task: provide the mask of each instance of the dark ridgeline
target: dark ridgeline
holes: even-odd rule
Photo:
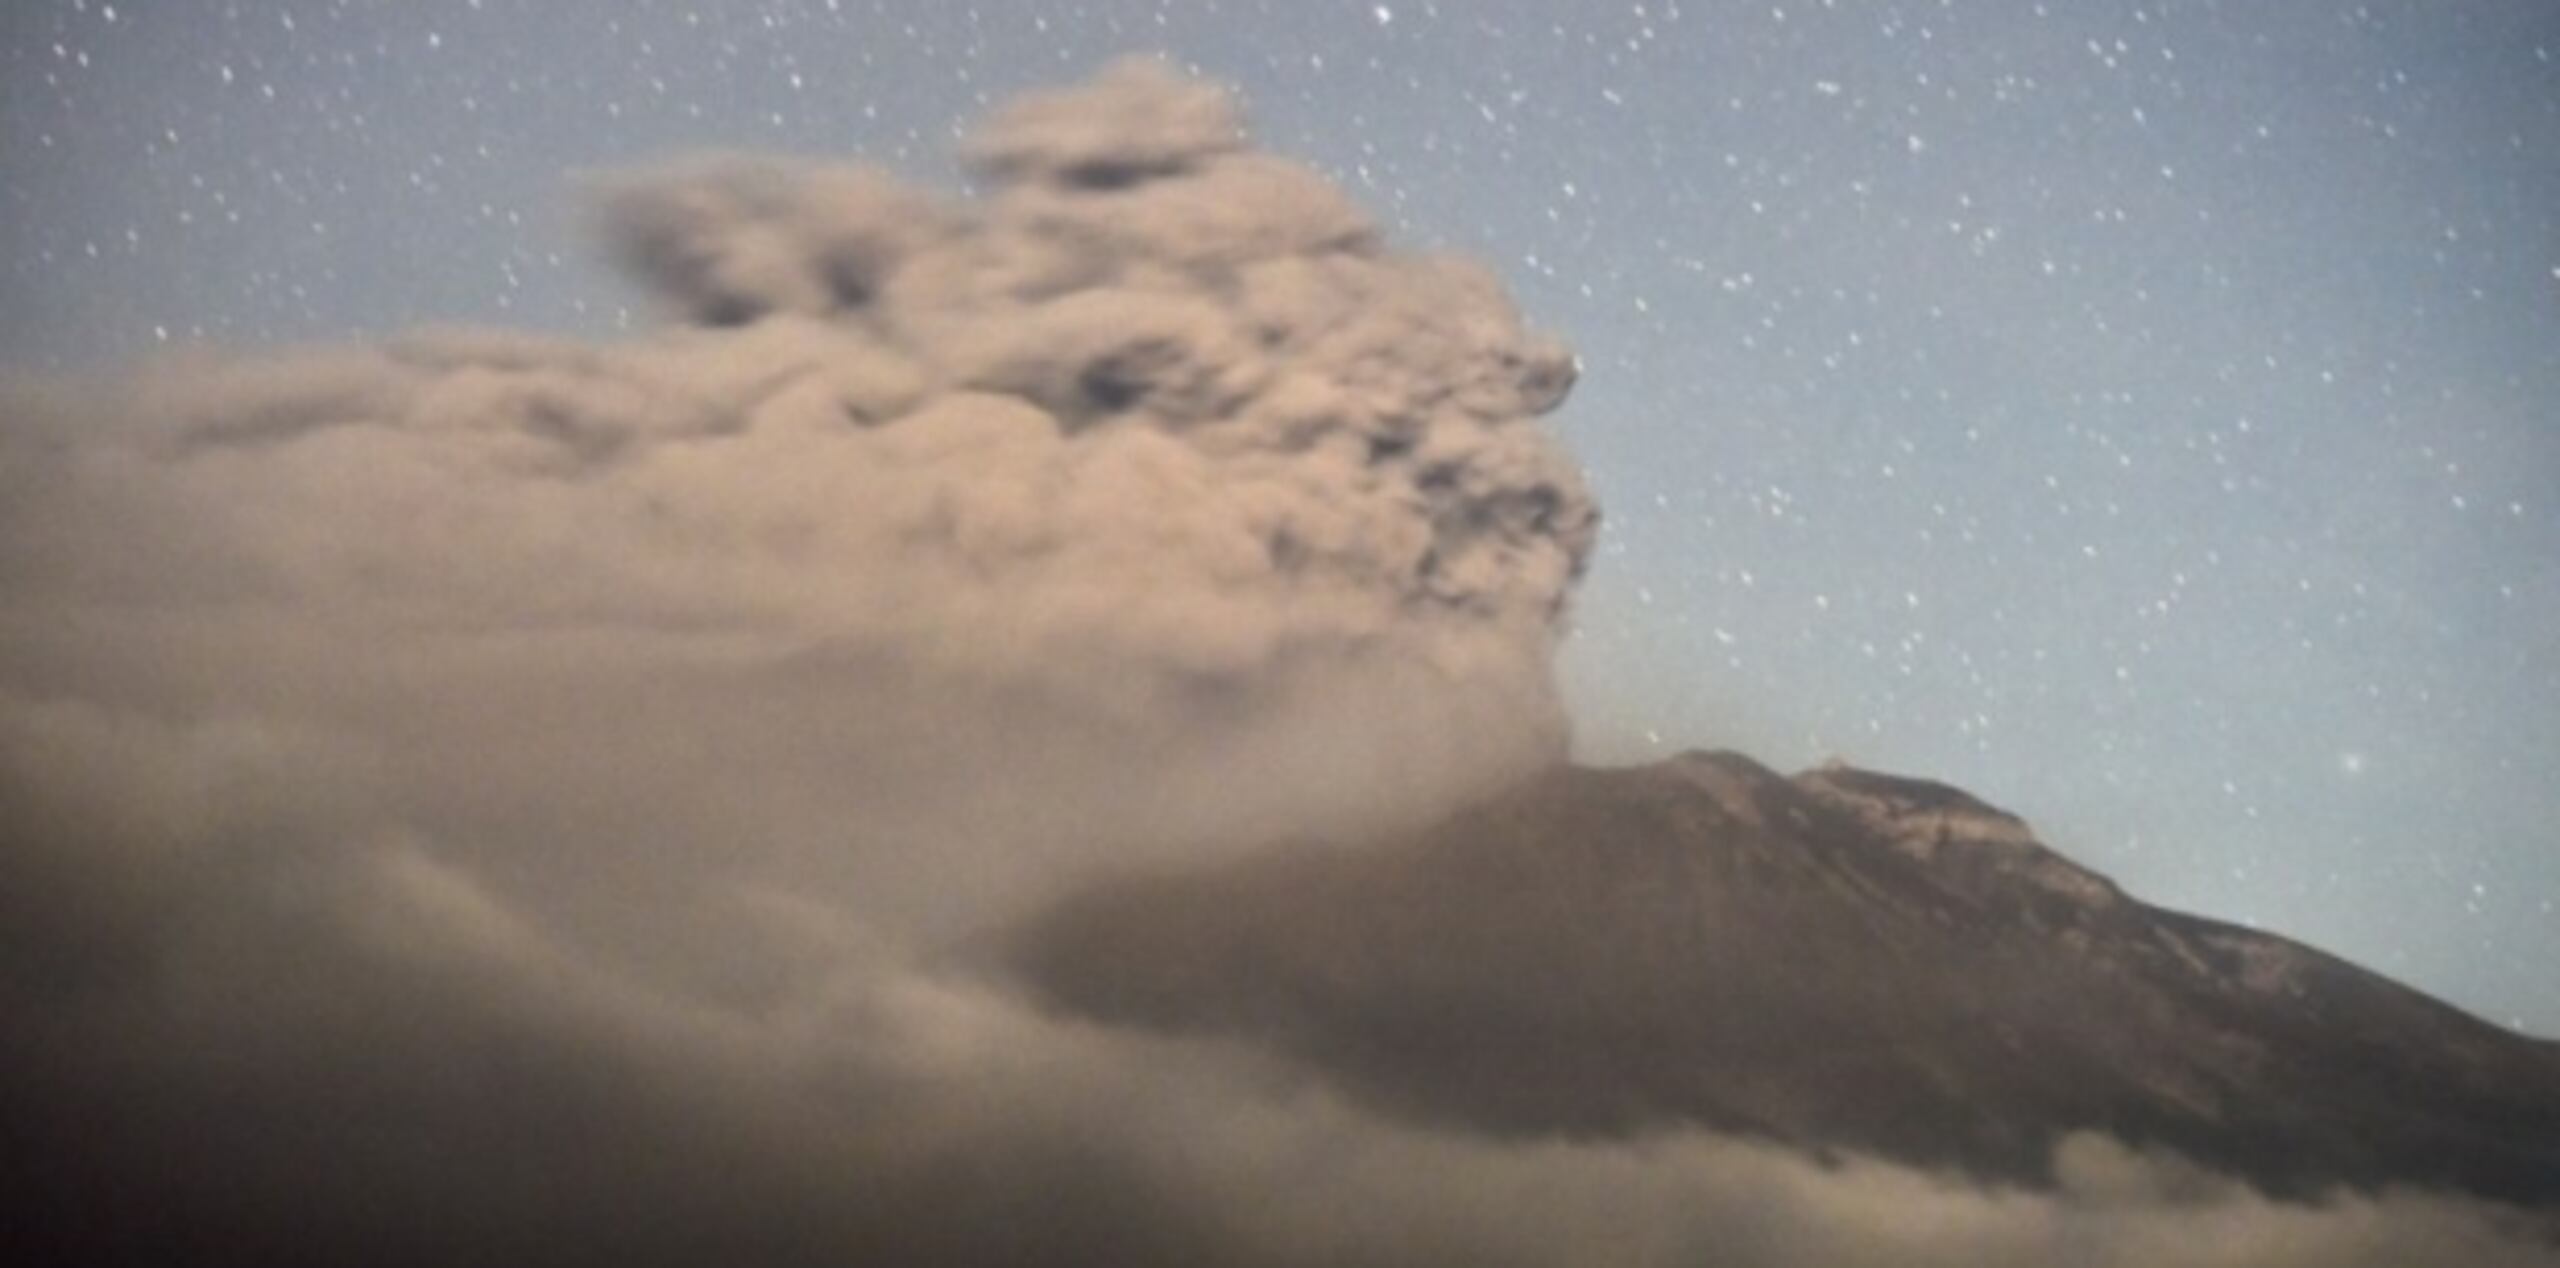
[[[1739,755],[1710,752],[1637,769],[1560,769],[1411,839],[1356,850],[1297,845],[1220,868],[1121,879],[1086,891],[1015,929],[1007,946],[1020,971],[1053,1006],[1112,1023],[1253,1037],[1311,1064],[1357,1097],[1417,1120],[1498,1134],[1620,1135],[1696,1123],[1822,1152],[1848,1148],[2030,1185],[2049,1180],[2056,1141],[2081,1128],[2179,1152],[2288,1198],[2405,1182],[2533,1205],[2560,1204],[2560,1046],[2514,1035],[2353,965],[2283,938],[2147,906],[2038,843],[2024,823],[1951,787],[1833,766],[1787,779]]]

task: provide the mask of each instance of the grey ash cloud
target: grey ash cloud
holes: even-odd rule
[[[9,1180],[39,1250],[154,1261],[1191,1263],[2028,1262],[2102,1243],[2091,1261],[2400,1262],[2453,1245],[2472,1263],[2529,1262],[2540,1252],[2468,1203],[2415,1196],[2284,1207],[2096,1139],[2074,1142],[2062,1192],[2028,1196],[1855,1158],[1835,1167],[1695,1131],[1648,1143],[1489,1140],[1373,1119],[1271,1053],[1125,1033],[1045,1015],[973,965],[968,936],[1093,872],[1420,819],[1563,753],[1551,651],[1596,521],[1573,462],[1535,422],[1571,385],[1571,354],[1525,328],[1488,271],[1396,251],[1323,179],[1249,147],[1222,92],[1143,61],[1000,110],[969,148],[988,195],[955,202],[866,170],[720,156],[594,183],[606,244],[679,320],[625,344],[449,328],[257,356],[186,353],[85,385],[10,385],[0,451],[0,1098]]]
[[[992,192],[971,201],[930,196],[875,171],[751,157],[707,157],[591,182],[605,243],[681,322],[625,344],[595,344],[491,330],[424,329],[379,342],[246,357],[182,353],[89,393],[26,390],[8,431],[17,533],[3,556],[20,690],[46,695],[70,672],[188,692],[189,708],[315,713],[363,732],[386,728],[473,766],[489,746],[447,745],[396,692],[416,690],[448,713],[485,687],[487,709],[552,697],[558,711],[510,726],[550,763],[593,724],[616,738],[577,760],[607,802],[615,778],[667,786],[704,767],[660,735],[671,724],[809,766],[836,744],[855,784],[883,746],[953,788],[1004,781],[1032,804],[1061,782],[1089,804],[1192,801],[1225,817],[1244,809],[1215,773],[1249,752],[1267,773],[1242,801],[1296,817],[1337,790],[1350,818],[1480,790],[1560,756],[1566,731],[1550,662],[1566,597],[1592,548],[1597,516],[1574,464],[1535,422],[1570,386],[1571,352],[1524,327],[1492,274],[1471,263],[1391,251],[1358,210],[1313,172],[1248,147],[1225,93],[1146,60],[998,112],[969,146]],[[991,744],[1041,749],[1076,771],[992,782],[973,768]],[[760,700],[753,722],[710,700],[687,694]]]

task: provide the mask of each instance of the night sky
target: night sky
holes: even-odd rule
[[[465,321],[608,337],[648,316],[578,228],[579,174],[704,148],[850,157],[949,187],[953,136],[995,101],[1083,76],[1122,52],[1159,52],[1238,89],[1263,144],[1328,171],[1411,246],[1449,248],[1493,263],[1533,321],[1574,341],[1584,377],[1554,426],[1586,467],[1607,519],[1564,657],[1578,749],[1594,761],[1730,746],[1788,768],[1831,758],[1945,780],[2027,815],[2047,841],[2152,901],[2288,932],[2515,1026],[2560,1035],[2560,360],[2560,9],[2542,0],[2106,4],[1981,0],[1898,3],[1150,2],[1042,3],[179,3],[25,0],[0,8],[0,357],[10,371],[103,370],[187,341],[250,349]]]

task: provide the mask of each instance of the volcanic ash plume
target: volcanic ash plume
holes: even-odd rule
[[[1491,274],[1464,261],[1397,254],[1326,179],[1248,146],[1225,93],[1146,60],[997,112],[967,147],[986,197],[953,203],[865,169],[721,156],[593,182],[595,217],[611,253],[681,321],[635,342],[608,344],[458,329],[237,360],[200,355],[163,363],[103,393],[15,401],[0,471],[7,686],[26,697],[80,696],[183,721],[253,719],[350,735],[441,809],[466,799],[533,835],[682,838],[686,815],[725,839],[881,837],[927,785],[1038,807],[1064,835],[1087,802],[1096,836],[1154,812],[1196,830],[1208,805],[1258,831],[1327,798],[1445,800],[1562,755],[1550,646],[1596,521],[1575,467],[1531,420],[1560,403],[1575,374],[1567,349],[1525,330]],[[666,791],[710,784],[719,770],[742,775],[710,801]],[[859,822],[826,786],[865,787]]]
[[[980,130],[969,153],[995,192],[981,207],[945,207],[872,173],[717,160],[606,184],[601,218],[618,257],[707,333],[648,351],[684,381],[719,383],[687,418],[642,425],[627,404],[518,408],[510,420],[579,471],[666,495],[680,518],[702,504],[716,523],[802,543],[793,571],[829,579],[792,599],[815,636],[908,639],[997,624],[1005,637],[966,642],[963,654],[1010,653],[998,672],[1039,675],[1056,656],[1087,672],[1246,687],[1287,659],[1369,653],[1415,656],[1456,673],[1516,649],[1533,660],[1590,545],[1595,515],[1569,462],[1526,421],[1560,402],[1574,375],[1568,351],[1524,332],[1490,275],[1468,264],[1391,255],[1361,214],[1312,171],[1247,149],[1223,94],[1140,61],[1079,89],[1021,101]],[[724,488],[754,486],[753,506],[737,507],[709,488],[659,489],[647,469],[654,446],[717,433]]]

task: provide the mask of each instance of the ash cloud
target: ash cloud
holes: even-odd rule
[[[1597,516],[1575,466],[1534,419],[1561,402],[1575,371],[1566,348],[1525,328],[1491,273],[1466,261],[1400,254],[1321,176],[1249,147],[1223,91],[1141,60],[997,112],[968,146],[989,195],[954,202],[865,169],[721,156],[591,182],[604,243],[679,321],[640,340],[604,345],[491,330],[422,330],[374,344],[167,360],[97,389],[18,392],[7,439],[6,648],[16,689],[42,699],[77,677],[189,713],[283,714],[379,747],[435,811],[468,804],[474,837],[574,800],[619,819],[631,854],[684,853],[686,834],[613,806],[735,774],[736,798],[700,830],[878,863],[861,887],[950,907],[1020,882],[1081,841],[1255,836],[1413,816],[1559,758],[1566,735],[1550,661],[1566,598],[1591,549]],[[1039,809],[1041,841],[999,841],[1003,802]],[[583,826],[541,822],[519,836],[587,835]],[[928,848],[966,866],[910,866]],[[971,831],[936,822],[955,799]],[[799,778],[833,766],[833,790]]]
[[[2537,1245],[2489,1211],[2431,1197],[2284,1208],[2096,1141],[2062,1195],[2025,1196],[1854,1160],[1835,1168],[1698,1133],[1635,1144],[1490,1142],[1374,1120],[1269,1053],[1124,1034],[1047,1017],[973,965],[967,937],[1093,870],[1412,822],[1561,755],[1565,728],[1549,656],[1596,523],[1574,465],[1536,423],[1570,388],[1571,354],[1525,328],[1486,270],[1398,252],[1323,178],[1251,148],[1224,93],[1147,61],[1001,109],[968,145],[987,197],[954,202],[869,170],[722,156],[592,183],[597,229],[675,323],[627,344],[461,329],[250,356],[186,353],[98,384],[9,384],[0,402],[0,1114],[22,1238],[94,1261],[978,1263],[2161,1262],[2218,1228],[2201,1262],[2533,1261]]]

